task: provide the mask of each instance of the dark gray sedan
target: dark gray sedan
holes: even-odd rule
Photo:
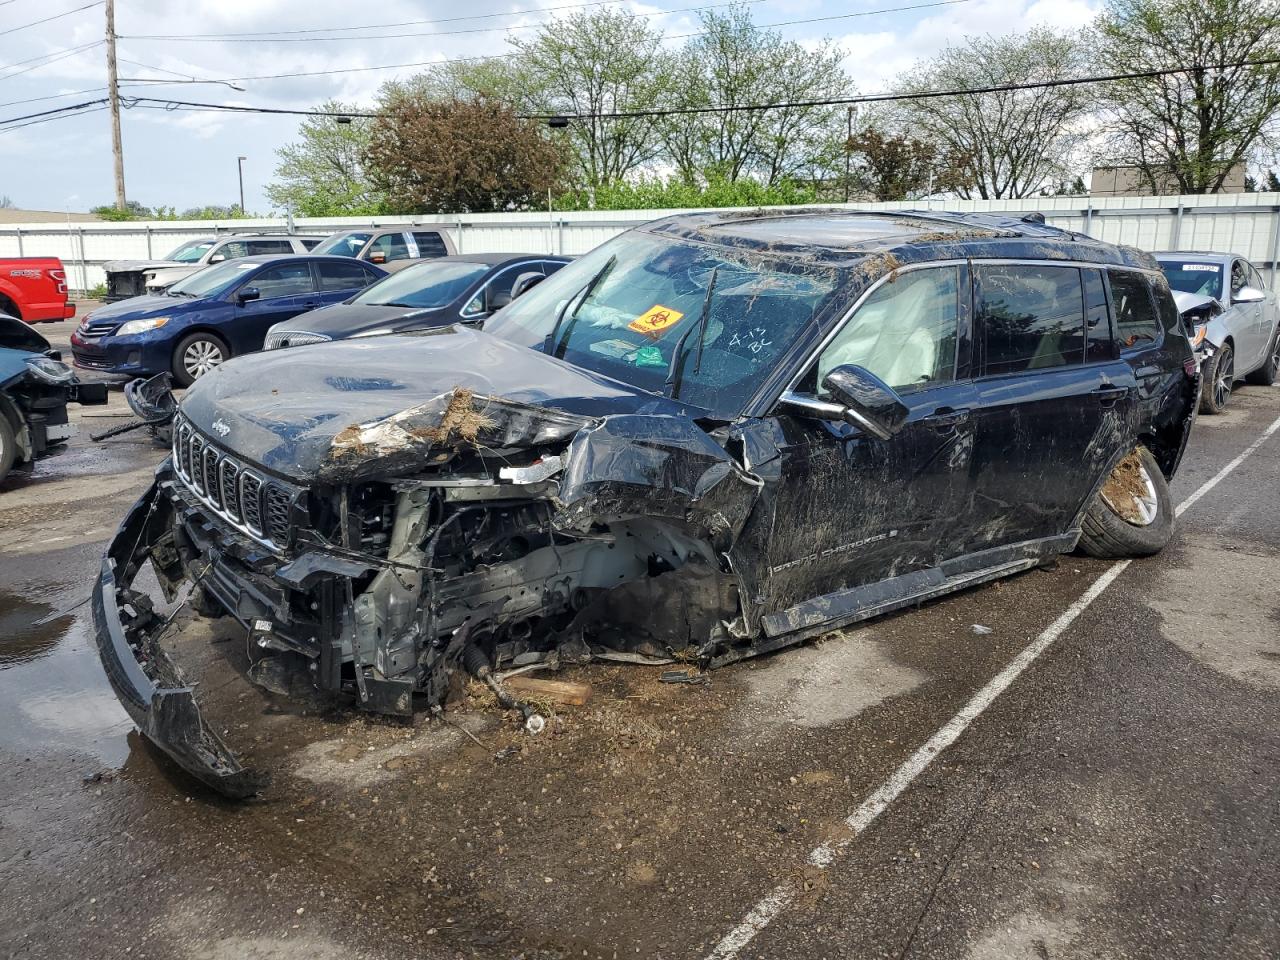
[[[399,333],[444,326],[455,323],[478,323],[569,262],[569,257],[546,255],[498,253],[448,256],[413,265],[374,284],[344,302],[308,312],[271,327],[265,339],[264,349],[268,350],[341,339]]]

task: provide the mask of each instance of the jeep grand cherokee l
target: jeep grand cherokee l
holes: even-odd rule
[[[492,671],[519,658],[676,657],[718,667],[945,593],[1045,564],[1078,546],[1099,556],[1151,554],[1169,539],[1173,518],[1168,488],[1195,415],[1199,374],[1166,281],[1151,256],[1045,226],[1041,217],[781,211],[676,215],[620,235],[550,277],[478,328],[460,326],[257,354],[224,363],[189,390],[174,425],[172,454],[111,542],[93,595],[97,643],[116,692],[145,733],[189,771],[233,797],[254,793],[264,782],[201,717],[193,688],[157,640],[171,620],[134,579],[148,561],[169,603],[194,584],[196,609],[240,621],[254,661],[374,712],[400,715],[444,704],[451,679],[466,671],[487,681],[510,707]]]

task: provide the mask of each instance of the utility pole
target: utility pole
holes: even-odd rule
[[[245,200],[243,170],[243,162],[248,158],[244,156],[238,156],[238,163],[239,185],[240,209],[241,214],[245,215]]]
[[[851,158],[853,146],[854,120],[854,106],[850,104],[847,108],[847,133],[845,151],[844,202],[849,204],[850,200],[851,176]]]
[[[122,211],[127,209],[124,175],[117,65],[115,21],[115,0],[105,0],[107,65],[108,77],[108,93],[112,132],[112,144],[114,167],[115,204],[117,209]]]

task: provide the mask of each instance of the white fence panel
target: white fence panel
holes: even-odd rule
[[[115,259],[159,259],[184,241],[231,233],[291,232],[318,235],[360,227],[424,224],[440,225],[449,231],[461,253],[524,252],[581,255],[624,230],[680,210],[642,210],[638,211],[566,211],[481,214],[455,216],[310,218],[215,221],[40,224],[0,226],[0,257],[59,256],[67,266],[70,285],[77,290],[90,289],[106,280],[101,264]],[[1243,254],[1266,273],[1273,287],[1278,287],[1276,261],[1280,254],[1280,193],[1206,196],[1097,198],[1055,197],[997,201],[932,200],[910,204],[872,203],[822,206],[867,210],[946,210],[1021,214],[1039,210],[1051,225],[1143,249],[1217,250]]]

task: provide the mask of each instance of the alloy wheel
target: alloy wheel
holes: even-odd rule
[[[190,344],[184,352],[182,360],[184,369],[192,379],[197,379],[210,371],[222,363],[224,358],[220,347],[211,341],[199,340]]]
[[[1110,510],[1127,523],[1141,527],[1148,526],[1156,520],[1159,507],[1159,500],[1154,483],[1141,458],[1135,450],[1117,464],[1100,492],[1101,498]]]
[[[1214,399],[1216,406],[1220,408],[1225,406],[1230,396],[1234,382],[1234,352],[1228,349],[1226,356],[1221,358],[1215,370],[1214,391]]]

